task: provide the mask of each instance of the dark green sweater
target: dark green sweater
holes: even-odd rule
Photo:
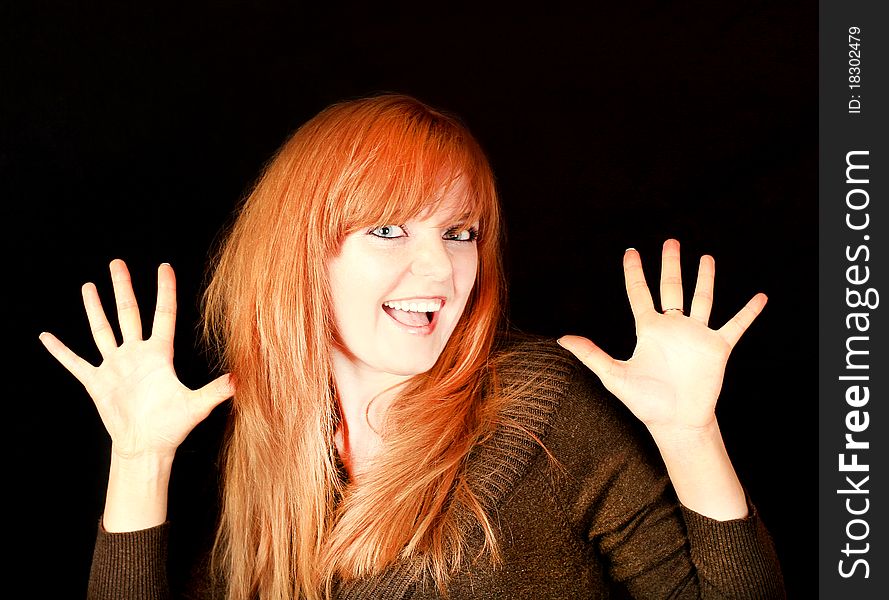
[[[748,518],[719,523],[679,505],[653,443],[641,425],[584,365],[549,339],[523,337],[517,342],[521,358],[508,363],[502,374],[506,383],[533,382],[525,397],[507,408],[507,414],[540,440],[560,465],[555,463],[528,434],[502,428],[471,456],[466,469],[470,484],[485,498],[497,525],[503,562],[496,570],[483,561],[451,580],[449,594],[452,599],[495,599],[564,600],[578,598],[784,598],[783,582],[771,539],[752,506]],[[99,530],[90,581],[90,598],[156,599],[169,597],[165,578],[168,524],[142,531],[116,535]],[[335,599],[430,599],[439,597],[433,585],[418,576],[413,562],[404,560],[372,579],[339,583]],[[202,598],[222,598],[198,578],[193,595]]]

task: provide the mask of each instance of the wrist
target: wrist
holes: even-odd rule
[[[742,518],[748,515],[746,497],[729,458],[716,420],[704,427],[670,429],[651,431],[659,450],[674,488],[681,503],[693,511],[717,520],[726,520]]]
[[[171,451],[158,451],[154,450],[137,452],[121,452],[112,445],[111,452],[111,461],[112,467],[137,472],[143,472],[155,469],[169,469],[175,456],[175,450]]]
[[[108,532],[119,532],[141,530],[161,524],[166,520],[166,507],[173,456],[167,453],[142,453],[136,456],[122,457],[112,451],[108,486],[102,525]]]
[[[682,452],[694,449],[716,445],[722,446],[722,435],[715,415],[712,420],[700,425],[647,426],[648,430],[660,450],[673,450]]]
[[[710,465],[723,462],[728,460],[726,449],[718,424],[715,422],[705,427],[684,428],[650,431],[663,460],[671,471],[675,471],[679,469],[696,471],[704,465]]]

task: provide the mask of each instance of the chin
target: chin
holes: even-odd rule
[[[400,362],[399,364],[391,366],[389,371],[396,375],[409,376],[425,373],[431,370],[437,361],[437,355],[434,360],[416,360]]]
[[[427,372],[433,368],[442,354],[442,350],[435,350],[431,348],[416,349],[406,348],[397,349],[393,348],[393,354],[390,354],[390,358],[389,362],[390,372],[402,375],[414,375]]]

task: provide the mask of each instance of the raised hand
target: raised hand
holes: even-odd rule
[[[660,289],[661,312],[656,311],[643,272],[639,254],[631,248],[624,254],[624,270],[627,291],[636,325],[637,344],[631,358],[625,361],[616,360],[586,338],[565,335],[558,341],[595,372],[605,386],[627,406],[648,428],[658,447],[679,499],[685,506],[706,516],[720,520],[743,518],[748,512],[745,495],[726,451],[715,415],[715,406],[722,384],[726,362],[734,346],[765,305],[767,298],[761,293],[756,295],[731,319],[719,329],[711,329],[708,324],[713,298],[714,262],[711,256],[701,257],[695,292],[688,316],[684,315],[680,265],[679,242],[668,239],[663,248]]]
[[[715,425],[715,406],[722,384],[726,362],[734,346],[765,305],[767,298],[761,293],[756,295],[731,319],[717,330],[708,326],[713,297],[714,259],[706,255],[701,258],[695,291],[688,316],[684,315],[679,243],[671,239],[664,243],[660,284],[661,312],[656,311],[643,272],[639,253],[632,249],[626,251],[623,261],[627,293],[635,320],[637,341],[632,357],[626,361],[616,360],[586,338],[571,336],[561,337],[560,342],[599,376],[605,386],[621,400],[656,435],[679,435]]]
[[[40,339],[49,352],[84,385],[95,404],[112,441],[112,456],[129,461],[147,455],[171,457],[190,431],[211,412],[214,407],[231,396],[234,390],[230,377],[226,374],[197,390],[192,390],[180,383],[173,366],[173,345],[176,310],[176,287],[174,271],[170,265],[164,264],[158,268],[157,300],[151,336],[143,340],[140,316],[127,267],[121,259],[111,261],[110,268],[122,340],[119,345],[101,304],[95,285],[87,282],[82,289],[83,300],[93,337],[103,360],[97,368],[76,354],[50,333],[41,334]]]

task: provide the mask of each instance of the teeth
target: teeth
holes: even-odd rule
[[[438,312],[441,308],[441,300],[430,300],[432,301],[419,302],[386,301],[384,305],[397,310],[412,312]]]

